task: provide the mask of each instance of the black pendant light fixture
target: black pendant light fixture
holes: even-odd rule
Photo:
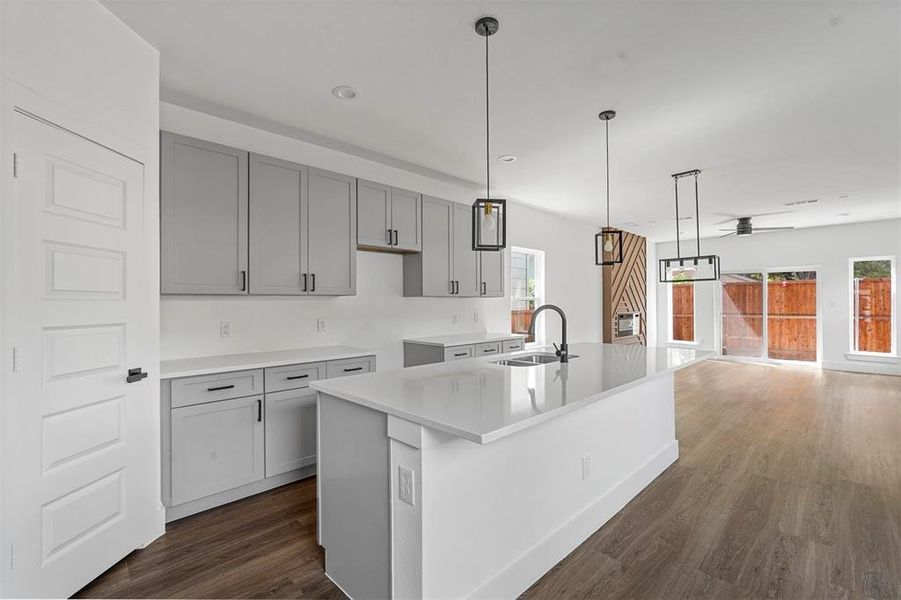
[[[502,199],[493,199],[490,195],[490,143],[488,39],[499,30],[499,21],[492,17],[481,17],[475,24],[475,30],[477,34],[485,38],[485,73],[486,155],[486,197],[477,199],[472,206],[472,250],[477,251],[500,251],[506,247],[506,201]]]
[[[605,146],[606,168],[606,226],[595,237],[595,264],[602,266],[612,266],[623,262],[623,231],[610,227],[610,171],[609,148],[609,123],[616,115],[615,110],[606,110],[598,114],[598,118],[605,123]]]
[[[692,281],[711,281],[720,279],[720,263],[718,255],[701,255],[700,242],[699,209],[699,194],[698,177],[701,170],[696,169],[671,175],[674,181],[676,236],[677,257],[673,258],[664,258],[659,261],[659,282],[668,283]],[[693,256],[682,256],[680,243],[679,192],[679,180],[686,177],[694,177],[696,238],[697,244],[697,253]]]

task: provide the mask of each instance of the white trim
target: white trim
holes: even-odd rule
[[[896,356],[888,353],[862,352],[849,352],[845,354],[846,360],[853,361],[892,364],[901,364],[901,357]]]
[[[510,274],[509,278],[510,286],[510,312],[512,313],[512,304],[514,301],[531,300],[535,301],[536,308],[544,304],[546,300],[545,255],[545,251],[537,249],[515,246],[511,246],[510,259]],[[520,297],[514,296],[512,281],[513,253],[516,253],[531,255],[535,257],[535,296],[525,297]],[[546,333],[544,321],[536,326],[535,338],[534,342],[524,344],[524,349],[532,349],[546,346]]]
[[[884,256],[856,257],[849,258],[848,268],[849,311],[848,315],[849,333],[849,353],[845,356],[851,360],[858,360],[852,356],[881,356],[890,357],[898,355],[897,341],[896,294],[896,285],[897,277],[895,256],[891,255]],[[890,318],[890,351],[886,353],[857,351],[854,347],[855,341],[855,329],[854,266],[855,262],[881,261],[890,260],[891,293],[890,302],[891,313]]]
[[[823,370],[830,370],[859,373],[864,374],[887,375],[901,376],[901,366],[886,364],[857,362],[827,361],[822,364]]]

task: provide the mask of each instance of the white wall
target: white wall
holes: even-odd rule
[[[818,307],[820,326],[821,361],[825,368],[881,372],[901,374],[901,360],[875,362],[849,359],[846,355],[850,349],[850,327],[849,258],[875,256],[894,256],[897,264],[901,250],[901,219],[851,224],[753,235],[749,238],[732,237],[702,240],[702,252],[720,255],[722,272],[740,272],[767,269],[813,269],[817,271]],[[717,297],[721,290],[717,282],[698,282],[696,286],[696,339],[700,348],[715,350],[719,342],[719,321],[715,313]],[[657,290],[657,335],[661,343],[669,339],[669,325],[667,317],[667,285],[656,283],[656,263],[652,280]],[[675,256],[675,243],[660,243],[655,248],[657,258]],[[896,320],[901,312],[901,297],[896,295],[894,309]]]
[[[402,367],[402,338],[485,330],[509,332],[509,297],[493,299],[433,298],[403,298],[402,293],[402,258],[398,255],[358,251],[357,296],[336,298],[165,296],[161,303],[161,353],[163,359],[337,344],[355,345],[377,351],[380,369]],[[567,312],[572,341],[599,341],[600,333],[601,271],[593,263],[592,245],[595,227],[513,203],[509,207],[508,246],[522,246],[546,251],[546,299],[560,304]],[[457,186],[287,137],[167,103],[160,104],[161,129],[171,131],[462,202],[471,204],[473,192]],[[548,315],[548,340],[557,340],[559,336],[555,315]],[[219,337],[219,320],[232,320],[232,338]],[[328,332],[318,334],[316,322],[321,318],[328,320]],[[509,269],[509,249],[506,264]]]

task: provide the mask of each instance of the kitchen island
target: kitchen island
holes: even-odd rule
[[[326,574],[352,598],[504,598],[517,596],[622,508],[679,456],[675,430],[673,371],[713,355],[695,350],[600,344],[572,344],[569,362],[514,366],[497,362],[525,356],[524,352],[389,371],[312,384],[318,391],[319,539],[326,552]]]

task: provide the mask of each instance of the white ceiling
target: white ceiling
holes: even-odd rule
[[[492,160],[493,193],[599,224],[603,222],[603,127],[596,114],[610,107],[619,113],[611,125],[612,220],[626,228],[661,240],[674,235],[671,172],[701,168],[701,235],[714,234],[725,216],[787,211],[786,202],[818,198],[793,212],[755,219],[755,226],[808,226],[901,217],[901,2],[706,2],[478,2],[103,0],[113,12],[161,51],[162,95],[182,103],[220,106],[284,124],[389,162],[484,185],[484,44],[471,27],[480,15],[498,16],[501,30],[491,40],[492,90],[492,157],[514,153],[520,160],[509,165]],[[337,84],[355,85],[361,96],[352,102],[337,101],[329,92]],[[682,214],[692,213],[686,186]],[[682,226],[693,235],[693,223]]]

